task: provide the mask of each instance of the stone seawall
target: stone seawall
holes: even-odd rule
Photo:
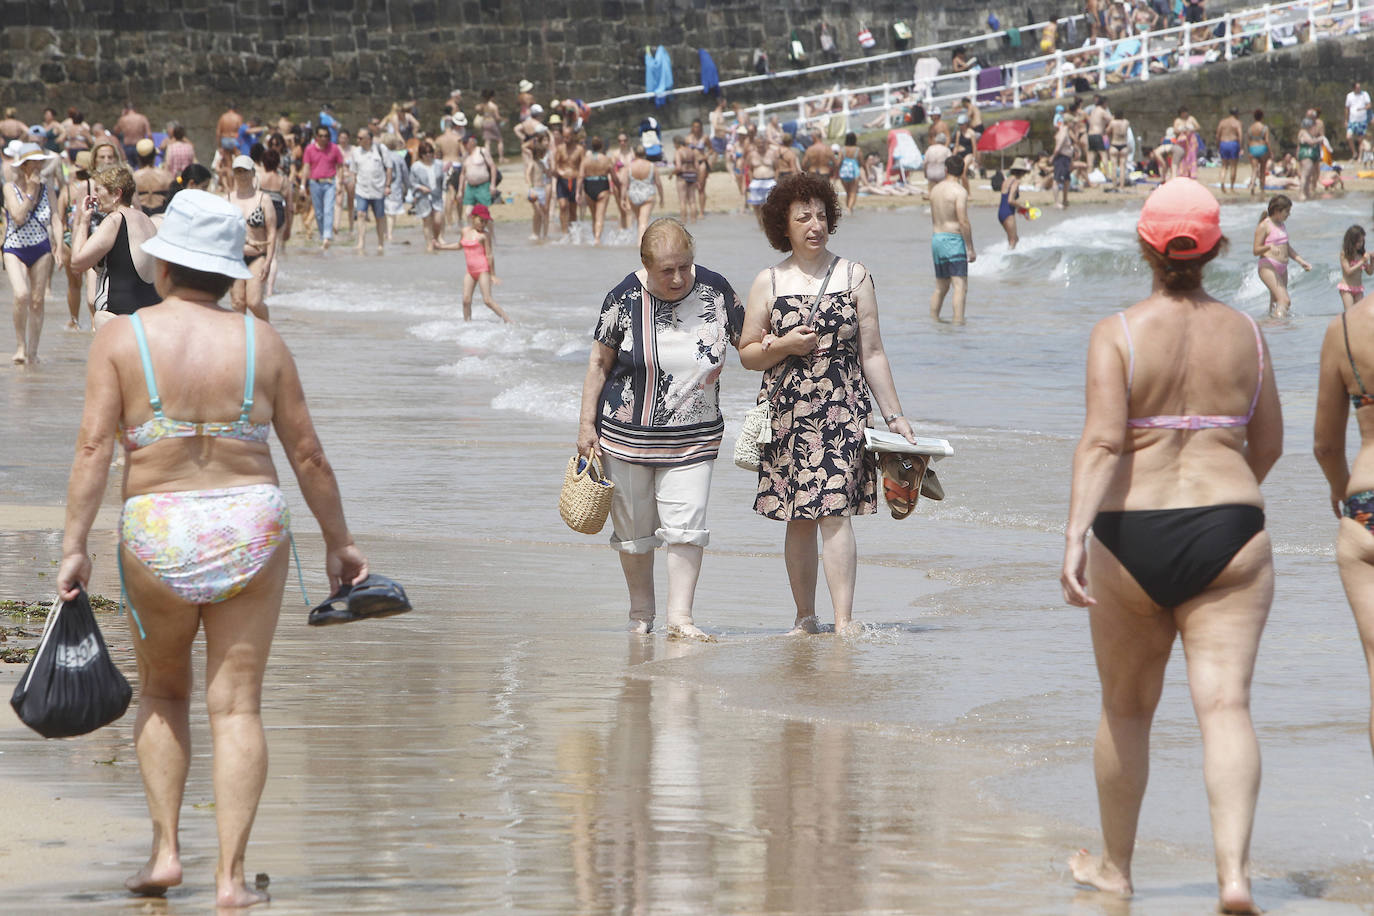
[[[83,108],[95,120],[112,121],[124,99],[132,99],[157,125],[176,116],[189,126],[198,145],[208,141],[214,119],[231,99],[246,113],[274,117],[283,109],[298,119],[313,118],[321,102],[330,100],[346,122],[385,113],[392,100],[415,97],[430,130],[450,89],[461,86],[469,109],[483,88],[494,88],[505,112],[514,105],[515,84],[524,77],[536,83],[536,97],[573,96],[590,100],[643,91],[645,46],[669,48],[678,86],[699,83],[698,47],[710,51],[723,79],[750,74],[754,47],[766,49],[775,71],[788,69],[787,44],[794,29],[808,51],[808,65],[823,61],[817,34],[822,20],[830,24],[843,59],[861,56],[856,36],[862,22],[878,40],[873,54],[896,49],[891,24],[902,19],[913,29],[912,46],[984,31],[989,6],[976,0],[946,0],[933,9],[895,0],[790,0],[769,4],[739,0],[154,0],[4,0],[0,55],[0,104],[19,106],[21,117],[35,123],[43,106]],[[826,75],[762,82],[731,93],[741,101],[772,101],[843,81],[851,85],[910,77],[911,56]],[[678,97],[658,115],[680,127],[709,107],[710,100],[697,95]],[[597,116],[608,131],[655,110],[652,103],[630,103]],[[1062,4],[1032,0],[1017,11],[1038,20],[1063,11]],[[1003,53],[1000,45],[981,41],[970,49],[984,57]]]

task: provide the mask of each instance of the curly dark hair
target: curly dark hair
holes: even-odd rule
[[[792,245],[787,231],[790,207],[793,203],[819,200],[824,206],[828,233],[834,234],[841,214],[836,194],[830,181],[818,175],[807,173],[793,173],[779,180],[760,209],[761,223],[770,245],[779,251],[791,252]]]

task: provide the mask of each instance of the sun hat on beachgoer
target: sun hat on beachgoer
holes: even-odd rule
[[[81,150],[76,153],[74,161],[75,167],[80,170],[90,171],[93,165],[93,160],[91,150]]]
[[[237,279],[249,279],[253,275],[244,264],[242,252],[246,234],[246,222],[239,209],[224,199],[198,189],[189,188],[174,195],[168,205],[161,225],[156,235],[141,244],[142,250],[161,260],[199,271],[218,274]]]
[[[548,123],[551,125],[558,124],[562,124],[562,119],[560,115],[556,113],[549,116]]]
[[[452,122],[455,125],[459,127],[466,127],[468,124],[468,120],[466,116],[463,112],[459,111],[454,114]]]
[[[49,154],[41,147],[37,144],[31,143],[23,143],[12,153],[13,163],[17,166],[29,161],[47,159]]]
[[[529,114],[532,116],[537,116],[543,114],[545,109],[537,103],[533,103],[529,109]]]
[[[135,147],[137,155],[142,156],[152,155],[156,149],[155,143],[150,138],[143,138],[137,142]]]
[[[253,171],[255,167],[253,160],[247,155],[240,154],[235,157],[232,162],[232,170],[242,170]]]
[[[535,85],[527,79],[521,79],[518,84],[518,90],[523,93],[531,92]]]
[[[1009,170],[1013,172],[1018,171],[1022,171],[1027,172],[1031,171],[1031,167],[1028,161],[1025,157],[1017,157],[1013,162]]]
[[[3,153],[6,158],[14,158],[18,153],[21,147],[25,145],[23,141],[19,139],[12,139],[5,147]]]
[[[37,137],[42,137],[45,135],[45,131],[42,125],[35,124],[28,128],[28,134]]]
[[[471,215],[479,217],[486,220],[491,220],[491,214],[489,208],[483,204],[479,203],[474,205],[470,211]]]
[[[1216,246],[1222,235],[1219,224],[1220,208],[1215,196],[1202,184],[1191,178],[1177,177],[1159,186],[1147,199],[1140,214],[1137,230],[1140,237],[1155,250],[1164,253],[1169,242],[1179,238],[1192,239],[1196,248],[1169,252],[1170,258],[1191,259],[1204,255]]]

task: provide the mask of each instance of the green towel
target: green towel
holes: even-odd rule
[[[1006,39],[1010,48],[1019,50],[1022,46],[1022,41],[1019,29],[1010,26],[1006,31]]]

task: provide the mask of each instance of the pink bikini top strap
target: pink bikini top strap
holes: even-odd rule
[[[1264,358],[1262,337],[1256,322],[1249,314],[1242,313],[1251,325],[1254,334],[1257,352],[1258,374],[1256,386],[1248,413],[1244,416],[1247,424],[1253,416],[1262,387],[1264,368]]]
[[[1133,382],[1134,364],[1134,356],[1133,341],[1126,318],[1122,310],[1117,313],[1121,323],[1128,347],[1129,360],[1127,384],[1127,392],[1128,404],[1130,399]]]

